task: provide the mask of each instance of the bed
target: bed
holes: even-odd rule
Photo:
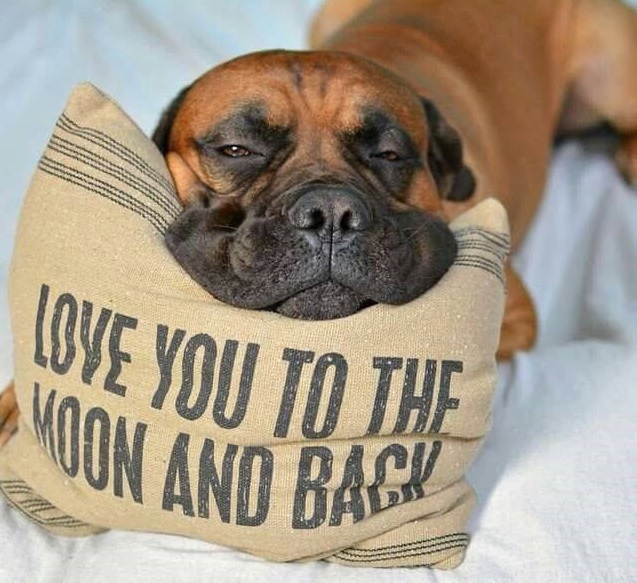
[[[535,297],[540,319],[540,336],[537,348],[500,367],[500,379],[494,402],[494,427],[469,476],[479,498],[470,529],[472,540],[465,562],[455,571],[353,569],[325,563],[274,564],[221,547],[180,537],[115,531],[80,539],[52,537],[0,501],[0,582],[79,581],[225,582],[242,581],[277,583],[322,580],[355,583],[364,581],[523,582],[549,581],[608,582],[635,581],[634,541],[637,537],[637,457],[637,278],[637,192],[624,184],[605,153],[570,141],[556,150],[542,208],[514,262]],[[3,243],[0,249],[2,289],[6,289],[13,237],[23,192],[68,94],[75,84],[88,79],[115,98],[145,131],[151,131],[162,109],[184,85],[214,64],[241,53],[264,48],[304,48],[306,26],[320,0],[273,0],[267,3],[206,1],[99,0],[69,3],[25,0],[0,6],[1,85],[2,91],[0,157],[3,169],[0,200]],[[12,374],[12,345],[7,301],[0,302],[0,381],[8,381]]]

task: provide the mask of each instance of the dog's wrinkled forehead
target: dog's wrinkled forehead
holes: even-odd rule
[[[185,93],[176,116],[170,141],[171,149],[181,150],[188,147],[187,140],[207,138],[210,132],[232,130],[235,134],[265,132],[270,128],[288,128],[298,133],[322,131],[360,131],[364,126],[383,125],[399,128],[409,128],[409,139],[418,150],[424,149],[427,140],[425,114],[418,95],[396,77],[372,63],[345,53],[273,51],[247,55],[224,64],[210,71],[197,80]]]

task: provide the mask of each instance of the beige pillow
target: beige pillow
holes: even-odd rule
[[[375,306],[344,319],[318,322],[296,321],[273,313],[239,310],[214,300],[187,276],[163,245],[163,232],[181,210],[161,155],[139,129],[110,99],[88,84],[76,88],[41,159],[23,205],[12,264],[10,295],[15,348],[15,380],[22,416],[20,431],[1,453],[1,488],[9,501],[42,526],[62,535],[85,534],[109,528],[175,533],[225,545],[280,562],[322,558],[349,565],[454,567],[462,561],[469,539],[465,529],[475,495],[463,476],[489,428],[497,342],[504,303],[503,262],[509,242],[505,210],[494,200],[484,202],[451,224],[461,248],[456,262],[435,288],[406,306]]]

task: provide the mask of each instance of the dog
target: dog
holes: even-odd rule
[[[626,178],[637,180],[637,13],[617,0],[505,0],[495,3],[484,0],[327,0],[316,17],[311,30],[312,52],[270,51],[243,56],[211,70],[181,92],[164,113],[152,137],[164,156],[185,210],[167,232],[166,243],[185,270],[216,298],[244,308],[273,310],[294,318],[325,319],[345,317],[374,303],[405,303],[425,292],[441,278],[454,260],[457,248],[446,223],[475,203],[494,195],[506,206],[510,219],[513,251],[519,246],[541,201],[554,137],[608,121],[623,138],[616,157]],[[533,304],[518,277],[508,268],[508,294],[498,355],[501,359],[532,346],[537,332]],[[18,413],[13,390],[0,395],[0,448],[16,430]]]

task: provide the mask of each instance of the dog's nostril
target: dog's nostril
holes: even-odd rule
[[[325,226],[326,220],[325,214],[321,209],[309,207],[303,207],[299,205],[295,205],[288,213],[288,217],[291,223],[297,228],[305,230],[320,230]]]
[[[324,226],[326,222],[326,218],[324,212],[320,209],[311,209],[309,213],[308,219],[304,228],[309,229],[320,229]]]
[[[345,210],[342,215],[339,222],[339,229],[345,232],[350,231],[362,231],[368,228],[371,222],[371,216],[369,212],[366,208],[362,207],[355,212],[351,210]]]
[[[343,234],[353,231],[363,231],[371,225],[371,213],[364,201],[357,195],[346,190],[331,188],[326,188],[316,191],[311,191],[301,196],[288,210],[288,218],[291,224],[297,228],[324,234],[328,232]]]
[[[336,201],[332,209],[334,229],[344,233],[354,231],[363,231],[370,227],[371,221],[371,214],[366,204],[362,200],[352,196],[352,197]]]
[[[356,220],[354,219],[350,210],[346,210],[342,215],[340,221],[340,229],[346,231],[357,228],[355,226]]]

